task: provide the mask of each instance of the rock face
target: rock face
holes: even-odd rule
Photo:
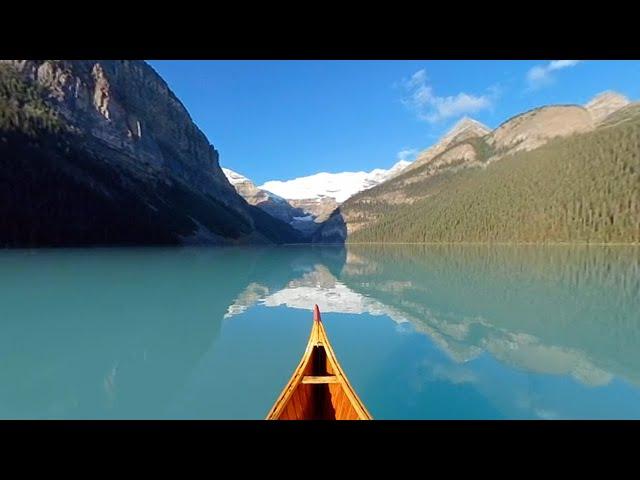
[[[330,216],[344,200],[359,192],[373,187],[403,171],[411,162],[400,160],[389,169],[375,169],[369,172],[320,173],[287,181],[270,181],[258,187],[251,180],[232,170],[222,168],[225,174],[238,193],[250,204],[258,207],[273,216],[285,222],[308,238],[313,236],[315,232]]]
[[[226,203],[237,206],[242,205],[223,175],[218,163],[218,153],[192,121],[187,111],[161,78],[150,66],[143,62],[135,61],[2,61],[10,64],[28,80],[37,82],[48,91],[55,101],[58,110],[67,123],[84,132],[89,133],[93,148],[103,151],[107,149],[114,150],[125,157],[118,159],[122,165],[144,175],[154,175],[168,171],[204,192],[217,195]],[[115,159],[106,156],[107,161]]]
[[[613,113],[625,107],[631,103],[628,98],[615,92],[609,91],[605,91],[595,97],[584,106],[591,115],[594,123],[599,124],[606,118]]]
[[[600,94],[583,106],[575,105],[555,105],[538,108],[512,118],[502,124],[486,138],[487,143],[494,149],[494,159],[521,150],[532,150],[546,143],[552,138],[563,137],[578,133],[582,133],[593,130],[612,114],[631,104],[627,98],[615,92],[608,91]]]
[[[340,243],[363,227],[377,221],[381,214],[388,209],[414,202],[423,196],[419,184],[442,173],[456,171],[462,168],[467,168],[481,165],[486,155],[480,144],[480,140],[490,132],[489,128],[472,119],[466,117],[462,119],[433,146],[421,152],[413,163],[395,172],[378,184],[351,197],[339,207],[314,235],[313,240],[320,243]]]
[[[311,235],[318,241],[325,242],[330,225],[325,223],[336,210],[340,204],[357,193],[371,188],[397,175],[409,166],[411,162],[400,160],[389,169],[375,169],[371,171],[328,173],[322,172],[317,174],[286,181],[270,181],[258,188],[268,190],[287,200],[290,205],[303,211],[306,216],[297,218],[291,225]],[[333,229],[331,235],[331,242],[340,241],[340,225],[337,229]],[[320,237],[316,236],[316,232],[321,224],[326,232]]]
[[[286,223],[306,236],[310,236],[316,229],[319,222],[327,218],[333,209],[324,217],[316,221],[317,215],[303,208],[299,205],[295,206],[283,198],[268,191],[258,187],[250,180],[246,177],[232,170],[226,168],[222,168],[224,173],[237,192],[251,205],[258,207],[270,215]]]
[[[594,125],[591,115],[587,109],[580,106],[548,106],[535,109],[512,118],[502,124],[488,136],[487,142],[494,152],[495,157],[521,150],[531,150],[540,146],[555,137],[562,137],[577,133],[585,132],[593,129]]]
[[[491,131],[488,127],[481,123],[468,117],[464,117],[445,135],[435,144],[419,153],[412,165],[408,166],[403,173],[420,168],[422,166],[428,164],[441,154],[451,147],[455,145],[470,139],[483,137]]]
[[[339,205],[337,201],[332,197],[325,196],[325,197],[305,199],[290,199],[289,203],[295,207],[300,209],[308,215],[312,216],[314,222],[319,223],[324,222]]]
[[[225,168],[221,169],[230,183],[241,196],[250,204],[258,206],[263,203],[268,202],[277,202],[279,201],[286,202],[285,200],[265,190],[259,189],[252,181],[240,174],[232,170]],[[288,217],[284,216],[283,219]]]
[[[55,212],[56,226],[38,217],[46,213],[28,209],[3,210],[3,215],[12,216],[14,227],[10,233],[0,233],[0,245],[51,245],[144,243],[237,242],[273,242],[290,241],[297,236],[289,227],[247,204],[228,182],[218,163],[218,153],[191,119],[187,111],[158,74],[143,61],[126,61],[2,60],[0,78],[5,86],[3,102],[5,112],[21,102],[14,97],[24,91],[29,96],[13,114],[20,118],[32,116],[33,102],[42,100],[46,108],[62,127],[57,132],[40,128],[35,134],[37,149],[25,142],[23,125],[7,123],[2,125],[3,155],[10,155],[15,167],[30,170],[26,177],[54,171],[57,185],[34,194],[25,192],[34,185],[17,185],[14,192],[3,192],[6,201],[28,198],[45,203]],[[53,229],[49,236],[42,227]]]

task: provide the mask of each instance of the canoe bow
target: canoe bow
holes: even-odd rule
[[[307,346],[300,362],[289,381],[276,401],[266,418],[268,420],[372,420],[371,416],[351,385],[336,358],[325,331],[318,306],[314,304],[313,317],[313,324]]]

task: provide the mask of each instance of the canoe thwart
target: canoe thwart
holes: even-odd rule
[[[349,382],[330,344],[323,324],[318,306],[314,304],[313,313],[313,323],[306,349],[298,366],[267,416],[268,420],[371,420],[371,416]]]
[[[302,384],[326,384],[339,383],[338,378],[334,375],[317,376],[307,375],[302,378]]]

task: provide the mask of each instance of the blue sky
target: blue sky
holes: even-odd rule
[[[167,82],[186,107],[196,123],[220,153],[220,164],[244,174],[259,184],[275,179],[284,180],[324,171],[331,172],[369,170],[379,167],[387,168],[397,161],[400,152],[424,149],[432,144],[465,114],[493,128],[512,116],[540,105],[558,103],[584,103],[601,91],[614,90],[626,95],[632,100],[640,100],[640,61],[393,61],[211,61],[163,60],[149,62]]]

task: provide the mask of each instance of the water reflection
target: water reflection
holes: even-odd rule
[[[281,289],[271,289],[265,285],[253,282],[241,293],[229,307],[225,319],[241,314],[253,305],[258,304],[268,307],[285,306],[289,308],[302,309],[311,311],[314,304],[318,304],[321,311],[325,313],[335,313],[385,315],[399,323],[407,321],[402,314],[393,308],[385,305],[374,299],[358,293],[339,281],[333,273],[323,264],[313,264],[302,276],[292,279]]]
[[[385,315],[399,323],[410,322],[415,329],[427,335],[456,363],[465,363],[487,352],[504,364],[533,373],[570,376],[585,385],[599,386],[608,384],[615,375],[640,385],[640,252],[635,247],[503,246],[349,246],[339,273],[320,263],[309,264],[302,275],[289,281],[283,288],[277,290],[253,281],[234,301],[227,312],[228,318],[257,304],[269,307],[282,306],[309,310],[317,302],[322,311],[355,314]]]
[[[608,389],[627,404],[621,415],[640,416],[637,399],[626,394],[621,381],[640,391],[640,248],[627,247],[349,246],[307,247],[217,248],[24,251],[0,251],[0,418],[161,418],[170,417],[261,418],[298,359],[307,334],[309,314],[299,315],[317,303],[327,315],[332,342],[374,416],[381,418],[476,418],[563,417],[560,406],[576,401],[567,379],[594,394],[580,399],[583,415],[592,415],[600,406],[597,393]],[[245,404],[233,396],[234,388],[247,391]],[[194,396],[200,395],[201,412],[194,413]],[[357,324],[346,320],[357,318],[368,319]],[[287,357],[275,354],[287,349]]]
[[[269,290],[279,290],[294,276],[305,274],[310,264],[321,263],[330,271],[339,272],[344,261],[344,252],[306,249],[275,250],[263,248],[209,249],[205,248],[159,249],[125,249],[0,251],[0,418],[162,418],[170,411],[179,411],[180,394],[203,355],[215,347],[223,319],[234,299],[253,284]]]
[[[536,373],[569,374],[587,385],[603,385],[615,374],[637,384],[640,380],[640,294],[640,249],[632,247],[435,246],[415,246],[391,249],[364,246],[350,248],[347,266],[341,280],[355,291],[374,298],[401,311],[418,329],[428,334],[457,361],[467,361],[485,351],[506,363]],[[389,291],[389,279],[396,284],[406,285],[401,294]],[[356,265],[367,265],[367,269],[348,267],[352,256]]]

